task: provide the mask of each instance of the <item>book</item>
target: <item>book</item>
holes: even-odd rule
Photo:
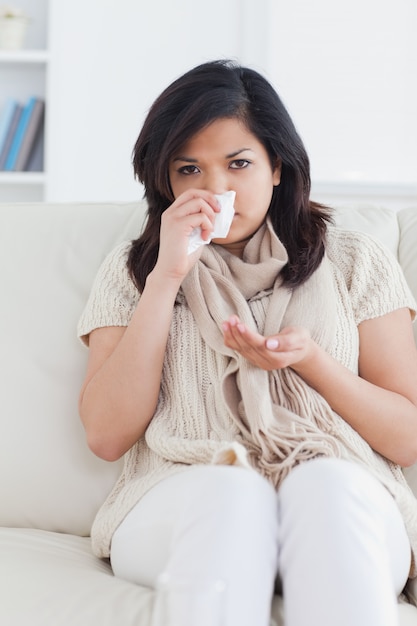
[[[45,139],[43,129],[43,121],[33,148],[31,152],[26,166],[24,171],[33,172],[40,172],[44,171],[44,147]]]
[[[30,97],[23,109],[12,142],[6,161],[4,169],[7,171],[14,171],[17,159],[23,140],[25,134],[37,100],[37,97]]]
[[[14,171],[23,171],[27,169],[29,158],[34,148],[36,142],[39,137],[43,124],[45,105],[44,100],[38,98],[35,102],[30,115],[16,159],[14,167]]]
[[[0,154],[1,154],[7,135],[8,130],[14,113],[15,109],[18,105],[17,101],[12,98],[8,98],[4,106],[0,120]]]
[[[20,103],[15,108],[8,128],[3,147],[0,153],[0,170],[4,170],[5,168],[7,157],[10,151],[14,136],[21,117],[23,111],[23,107]]]

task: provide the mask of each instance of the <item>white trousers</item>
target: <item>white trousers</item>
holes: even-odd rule
[[[285,626],[398,626],[397,597],[406,583],[410,566],[410,546],[399,510],[390,494],[371,474],[357,464],[335,459],[319,459],[297,466],[284,481],[278,493],[256,472],[232,466],[197,466],[163,481],[149,491],[129,514],[114,534],[110,553],[114,575],[139,584],[154,587],[162,580],[172,581],[178,598],[170,606],[169,624],[176,626],[221,626],[268,626],[275,580],[278,573],[283,588]],[[206,608],[214,605],[213,588],[221,600],[221,620]],[[201,613],[198,622],[190,606]]]

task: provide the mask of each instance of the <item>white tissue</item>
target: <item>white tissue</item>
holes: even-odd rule
[[[198,227],[193,230],[189,237],[188,254],[190,254],[196,250],[202,245],[210,243],[213,238],[223,238],[228,235],[235,211],[233,206],[236,194],[236,191],[229,191],[222,194],[216,195],[215,196],[220,205],[220,212],[215,215],[214,228],[209,239],[204,241],[201,237],[201,228]]]

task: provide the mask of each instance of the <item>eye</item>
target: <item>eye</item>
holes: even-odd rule
[[[251,162],[246,159],[236,159],[230,163],[230,168],[233,169],[243,169],[249,166]]]
[[[194,165],[184,165],[178,169],[178,173],[182,174],[183,175],[191,175],[199,172],[199,169]]]

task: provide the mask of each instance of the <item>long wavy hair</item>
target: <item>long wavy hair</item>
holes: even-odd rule
[[[169,178],[169,163],[178,150],[198,132],[217,119],[236,118],[243,122],[265,147],[273,167],[280,160],[282,164],[280,184],[274,188],[268,214],[277,235],[286,248],[289,260],[283,270],[283,280],[288,287],[293,288],[303,283],[318,267],[324,254],[327,223],[332,221],[329,208],[310,200],[311,181],[309,159],[301,139],[283,103],[270,83],[257,72],[227,60],[218,60],[199,65],[176,80],[162,92],[150,109],[133,150],[133,165],[135,176],[144,186],[148,207],[146,224],[142,233],[132,244],[127,263],[130,274],[138,289],[142,291],[147,276],[155,265],[158,256],[161,216],[174,200]]]

